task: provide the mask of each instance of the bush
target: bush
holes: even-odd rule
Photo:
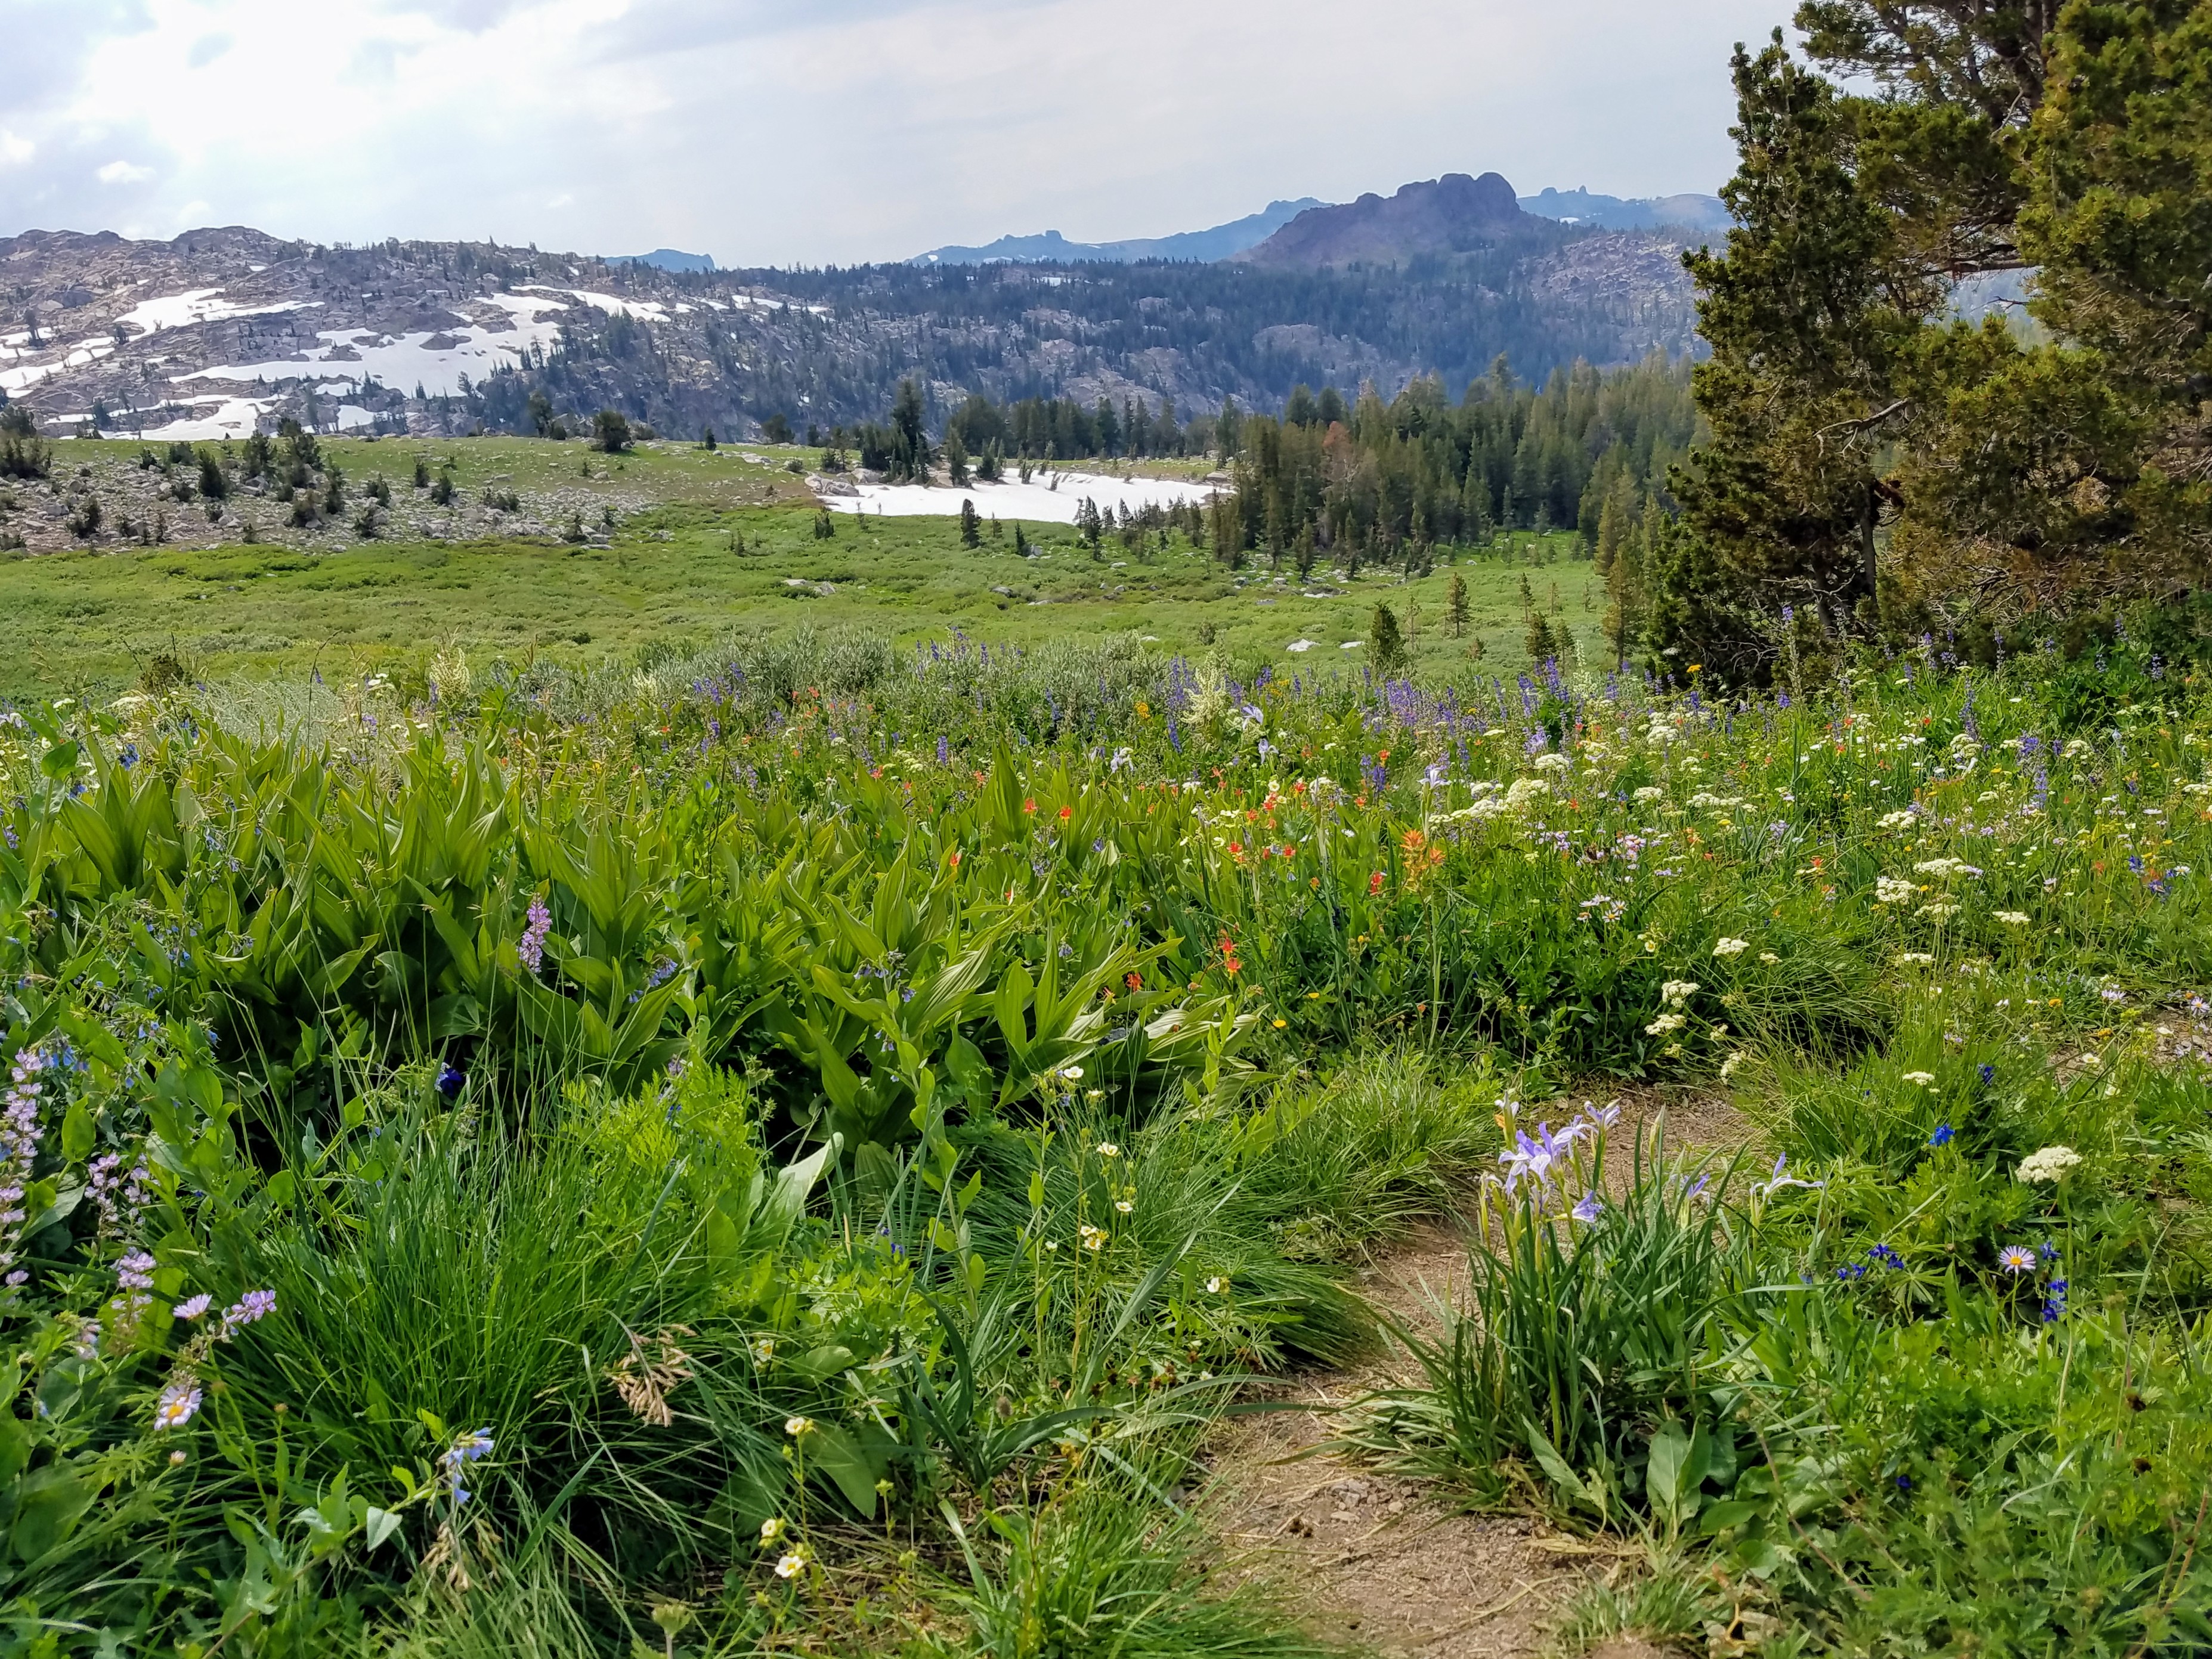
[[[632,447],[634,441],[630,423],[619,411],[602,409],[594,417],[592,447],[605,453],[616,454],[626,453]]]

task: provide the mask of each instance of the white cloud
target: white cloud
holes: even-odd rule
[[[100,229],[104,200],[84,180],[137,185],[136,214],[167,224],[201,201],[211,219],[325,240],[464,236],[618,252],[665,245],[712,253],[725,264],[896,258],[933,245],[1053,227],[1083,239],[1164,234],[1243,216],[1279,197],[1340,199],[1449,171],[1499,170],[1526,191],[1550,184],[1636,195],[1714,188],[1729,168],[1728,51],[1763,33],[1777,0],[1698,0],[1657,9],[1634,0],[852,0],[830,9],[740,0],[0,0],[0,33],[35,13],[32,70],[0,85],[0,236],[41,223]]]

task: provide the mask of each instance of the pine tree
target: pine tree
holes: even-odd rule
[[[951,485],[955,488],[965,488],[970,481],[967,451],[957,429],[948,426],[943,447]]]
[[[1525,636],[1525,647],[1530,658],[1540,664],[1559,654],[1554,633],[1547,619],[1540,612],[1531,611],[1528,617]]]
[[[960,514],[961,538],[963,545],[971,549],[978,547],[981,540],[980,522],[972,498],[963,497]]]
[[[1470,617],[1470,610],[1465,582],[1462,575],[1455,570],[1450,580],[1446,605],[1446,619],[1452,635],[1455,639],[1464,637]]]
[[[1698,656],[1715,680],[1759,679],[1771,666],[1776,647],[1760,617],[1790,602],[1873,622],[1878,605],[1875,532],[1887,488],[1873,466],[1891,422],[1911,406],[1899,389],[1913,335],[1942,296],[1899,260],[1895,222],[1855,173],[1852,125],[1830,83],[1791,60],[1779,33],[1756,58],[1740,47],[1732,65],[1738,101],[1739,169],[1723,193],[1740,222],[1723,257],[1703,252],[1686,260],[1698,284],[1700,329],[1713,353],[1695,372],[1696,397],[1714,432],[1695,469],[1678,469],[1673,486],[1693,533],[1711,545],[1712,558],[1668,560],[1662,581],[1707,572],[1729,591],[1724,595],[1686,595],[1655,613],[1655,627],[1740,619],[1745,630],[1728,636],[1654,635],[1655,644]]]
[[[1405,664],[1406,652],[1397,618],[1387,604],[1378,603],[1372,614],[1369,641],[1370,665],[1377,677],[1385,677],[1401,671]]]

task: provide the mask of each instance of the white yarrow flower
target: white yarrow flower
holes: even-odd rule
[[[2026,1184],[2055,1183],[2083,1161],[2078,1152],[2063,1145],[2056,1145],[2039,1150],[2022,1161],[2016,1170],[2016,1178]]]

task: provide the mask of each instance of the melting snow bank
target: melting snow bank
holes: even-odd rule
[[[963,500],[973,500],[979,517],[1073,525],[1084,499],[1094,500],[1102,513],[1116,513],[1124,506],[1133,512],[1150,503],[1162,507],[1206,501],[1212,493],[1211,487],[1194,482],[1139,477],[1126,481],[1101,474],[1038,474],[1032,483],[975,483],[962,490],[945,486],[858,484],[853,495],[823,496],[822,504],[835,512],[888,516],[957,516]]]

